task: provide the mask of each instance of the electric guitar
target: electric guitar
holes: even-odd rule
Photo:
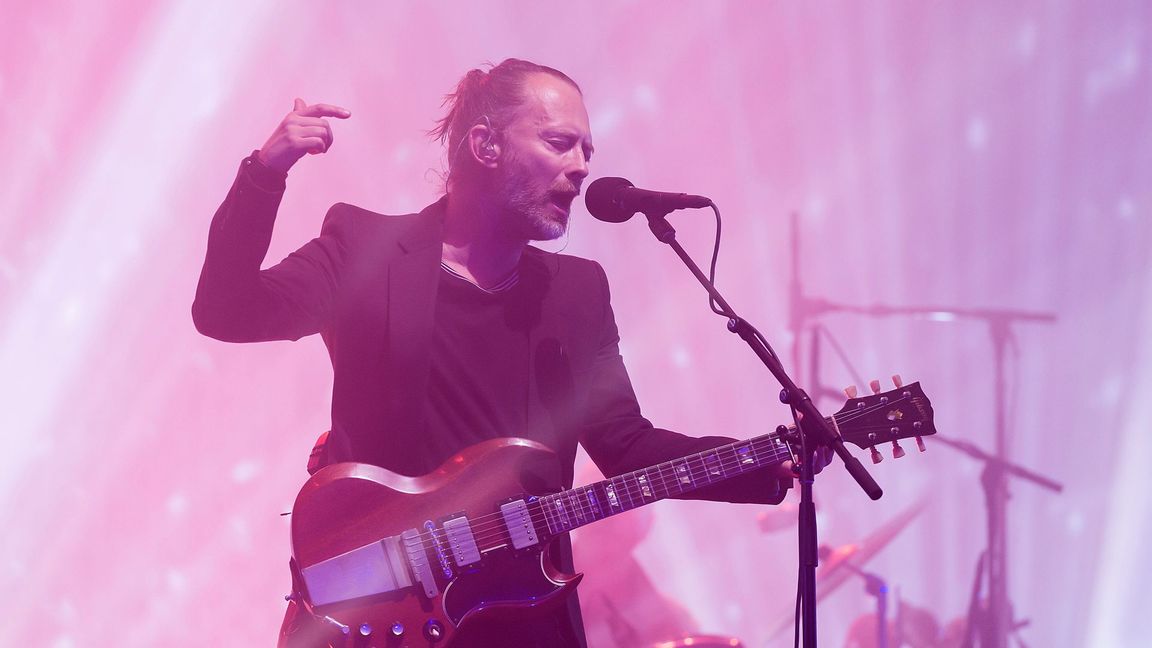
[[[329,645],[398,648],[448,646],[459,628],[481,617],[518,614],[562,601],[583,576],[560,573],[549,559],[549,543],[556,536],[601,519],[791,459],[796,431],[790,427],[562,492],[540,493],[540,468],[556,458],[544,445],[524,439],[493,439],[471,447],[423,477],[402,476],[369,464],[339,463],[322,468],[303,486],[293,506],[291,534],[297,586],[296,603],[336,637]],[[917,382],[882,393],[851,399],[827,420],[846,442],[875,451],[875,445],[892,442],[895,456],[904,455],[898,440],[923,437],[935,433],[932,406]]]

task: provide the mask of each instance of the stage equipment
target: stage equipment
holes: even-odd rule
[[[790,327],[794,337],[793,358],[798,365],[802,335],[807,322],[830,313],[845,313],[871,317],[912,316],[945,322],[974,320],[987,325],[993,353],[994,369],[994,420],[995,452],[986,453],[965,442],[939,439],[986,463],[981,479],[986,501],[988,546],[979,563],[968,625],[970,635],[979,628],[978,644],[971,635],[965,646],[978,645],[982,648],[1007,648],[1009,635],[1022,625],[1013,618],[1014,613],[1007,592],[1007,475],[1022,477],[1059,493],[1062,488],[1058,483],[1011,463],[1008,456],[1007,444],[1005,355],[1008,344],[1013,341],[1011,325],[1018,322],[1053,323],[1056,319],[1055,314],[1006,309],[963,308],[932,305],[893,306],[884,304],[851,305],[805,296],[799,269],[801,245],[797,213],[793,213],[791,221],[792,256],[790,290]],[[813,326],[812,374],[817,373],[818,345],[821,328]],[[988,604],[985,608],[977,604],[984,573],[988,582]],[[818,387],[817,396],[826,394],[829,390]],[[873,462],[879,461],[879,454],[873,453]],[[898,457],[904,454],[894,448],[894,454]]]
[[[817,645],[816,604],[817,531],[812,492],[815,478],[812,458],[821,447],[831,448],[842,460],[847,471],[872,500],[880,499],[883,491],[860,462],[847,451],[843,442],[815,407],[808,394],[796,385],[786,372],[781,361],[766,339],[755,327],[739,316],[718,291],[713,281],[721,224],[719,208],[709,202],[717,220],[717,232],[710,278],[706,276],[676,240],[676,232],[665,217],[675,209],[666,205],[651,205],[641,210],[647,218],[649,227],[657,240],[671,247],[708,293],[711,310],[727,319],[727,328],[744,340],[782,387],[778,398],[791,408],[803,460],[799,462],[800,505],[799,526],[800,578],[798,598],[798,625],[802,626],[802,634],[805,648],[813,648]],[[601,204],[585,200],[591,214],[601,210]],[[617,223],[618,211],[613,218],[603,219]]]

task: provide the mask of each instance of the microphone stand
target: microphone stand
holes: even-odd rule
[[[801,499],[799,507],[800,603],[802,614],[802,632],[805,648],[815,648],[817,644],[816,611],[816,568],[819,562],[813,487],[815,475],[811,460],[816,449],[821,446],[829,447],[840,457],[849,473],[872,500],[880,499],[883,491],[860,462],[847,451],[842,440],[835,434],[804,391],[797,386],[787,374],[778,358],[755,328],[737,314],[677,241],[675,231],[665,218],[672,209],[653,208],[645,212],[650,229],[658,240],[672,248],[728,318],[727,328],[744,340],[781,385],[780,400],[791,408],[796,425],[801,451],[800,472],[799,476]]]

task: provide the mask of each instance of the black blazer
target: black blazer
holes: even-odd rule
[[[388,217],[346,204],[336,204],[328,211],[320,235],[273,267],[260,271],[284,187],[259,174],[268,172],[248,157],[212,222],[205,261],[192,310],[197,329],[206,335],[229,342],[295,339],[319,332],[327,345],[334,372],[332,423],[325,460],[373,463],[410,476],[427,473],[439,463],[413,456],[411,449],[421,444],[424,393],[429,371],[432,322],[440,269],[442,224],[446,197],[415,214]],[[529,291],[532,307],[523,313],[529,328],[529,437],[557,451],[561,468],[558,486],[570,487],[577,443],[582,443],[599,468],[609,477],[732,442],[726,437],[694,438],[654,427],[642,416],[621,357],[606,276],[597,262],[526,248],[520,280]],[[784,485],[764,474],[751,474],[689,494],[694,498],[775,504],[783,498]]]

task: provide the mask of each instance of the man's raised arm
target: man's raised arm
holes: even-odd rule
[[[285,189],[286,173],[303,155],[327,153],[333,142],[332,129],[326,117],[348,118],[349,110],[328,104],[308,104],[297,98],[293,110],[284,117],[261,149],[244,159],[229,193],[216,212],[210,227],[206,256],[192,309],[193,320],[200,333],[226,341],[241,342],[299,338],[318,331],[331,300],[342,249],[339,234],[327,226],[321,235],[272,268],[260,270],[270,242],[276,214]]]

